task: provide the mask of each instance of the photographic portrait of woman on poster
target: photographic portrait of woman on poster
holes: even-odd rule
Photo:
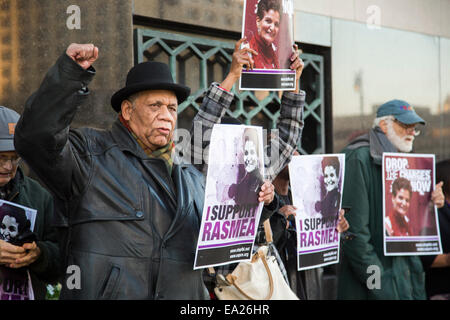
[[[252,57],[254,61],[254,68],[261,69],[280,69],[280,64],[277,44],[282,16],[280,0],[260,0],[256,6],[256,31],[249,41],[249,47],[253,49],[259,54]]]
[[[323,218],[327,218],[335,216],[337,217],[340,205],[341,195],[339,191],[340,171],[340,162],[338,157],[324,157],[321,162],[321,165],[323,177],[323,186],[325,190],[325,195],[321,201],[316,202],[315,208],[317,212],[320,212]]]
[[[410,219],[408,215],[411,200],[412,192],[412,187],[410,181],[405,178],[399,177],[392,184],[392,205],[393,209],[387,215],[385,219],[385,224],[386,232],[388,236],[411,236]]]
[[[0,239],[14,244],[18,241],[18,238],[28,232],[31,224],[27,218],[24,210],[18,207],[13,207],[8,204],[4,203],[0,207]]]
[[[236,183],[231,185],[228,190],[228,196],[233,199],[234,199],[235,203],[240,205],[257,204],[260,189],[264,182],[260,170],[262,166],[260,159],[260,154],[258,137],[256,129],[252,128],[246,128],[243,135],[243,162],[241,166],[243,173],[238,179]]]

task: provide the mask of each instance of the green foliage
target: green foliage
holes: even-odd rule
[[[61,290],[62,287],[60,283],[53,285],[48,284],[47,287],[47,291],[45,299],[48,300],[59,300],[59,298]]]

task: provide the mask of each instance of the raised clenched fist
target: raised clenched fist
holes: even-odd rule
[[[83,69],[87,69],[97,60],[98,56],[98,48],[92,44],[79,44],[73,43],[68,46],[66,53],[69,57],[80,65]]]

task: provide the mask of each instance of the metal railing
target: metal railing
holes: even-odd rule
[[[202,98],[212,81],[221,82],[225,77],[229,69],[234,48],[234,41],[216,40],[203,37],[188,36],[183,34],[173,33],[137,28],[134,32],[134,45],[135,63],[138,63],[151,60],[164,62],[169,65],[173,78],[179,83],[191,87],[192,92],[189,98],[178,107],[178,127],[189,129],[193,118],[199,109]],[[305,125],[312,134],[312,139],[307,139],[307,147],[303,141],[298,150],[303,154],[325,152],[324,101],[324,61],[322,56],[313,54],[303,53],[301,56],[305,64],[301,81],[302,87],[307,86],[307,102],[305,107],[304,116]],[[261,125],[267,129],[275,128],[280,114],[279,108],[280,96],[278,92],[239,91],[237,83],[232,90],[235,96],[232,106],[227,112],[230,116],[237,118],[246,124]]]

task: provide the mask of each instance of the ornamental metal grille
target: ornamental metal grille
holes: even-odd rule
[[[169,66],[175,81],[191,88],[191,96],[178,107],[178,127],[187,129],[191,128],[192,120],[200,107],[203,97],[211,82],[215,81],[220,83],[225,77],[229,69],[235,42],[231,41],[210,39],[138,28],[134,30],[135,64],[146,61],[157,61],[167,63]],[[304,119],[305,125],[299,150],[302,154],[325,153],[324,100],[324,66],[323,57],[313,54],[303,53],[301,56],[305,64],[301,80],[301,88],[307,92],[307,99],[304,112]],[[238,119],[243,123],[262,126],[267,129],[276,128],[277,120],[280,114],[279,109],[281,92],[239,91],[238,82],[231,91],[236,95],[232,105],[227,114]]]

